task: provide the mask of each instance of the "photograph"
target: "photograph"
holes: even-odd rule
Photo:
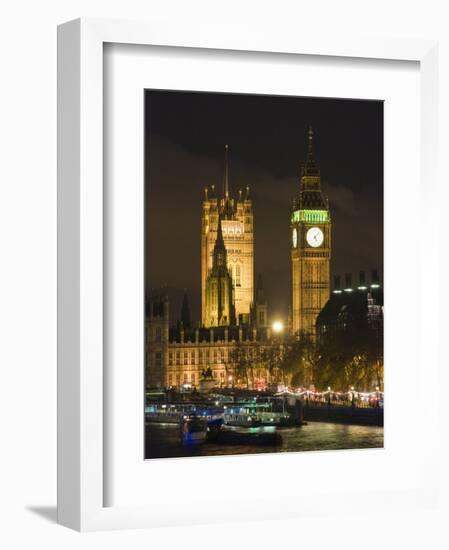
[[[384,448],[383,256],[384,252],[384,101],[350,98],[279,96],[148,89],[144,91],[144,282],[144,379],[145,459]]]

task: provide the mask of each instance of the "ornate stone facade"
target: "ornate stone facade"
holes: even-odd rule
[[[234,290],[232,277],[227,266],[227,252],[224,243],[220,217],[219,216],[217,237],[213,253],[213,264],[206,280],[206,287],[205,306],[206,312],[204,325],[208,327],[236,325],[234,299]]]
[[[309,127],[308,136],[308,149],[306,162],[302,166],[299,197],[295,200],[291,220],[291,252],[292,274],[292,333],[306,333],[315,336],[315,326],[318,315],[330,297],[331,222],[331,217],[327,198],[322,193],[321,186],[320,169],[314,158],[313,147],[313,131]]]
[[[249,322],[251,307],[254,297],[254,221],[253,206],[249,194],[249,187],[246,187],[245,194],[240,189],[237,199],[233,197],[230,191],[228,168],[228,146],[225,146],[225,165],[222,198],[217,198],[214,184],[206,189],[202,207],[201,236],[201,277],[202,299],[202,326],[209,327],[210,317],[207,313],[206,298],[206,288],[208,275],[213,266],[214,247],[217,239],[219,220],[220,218],[223,237],[227,253],[227,265],[233,281],[236,324],[244,324]]]
[[[147,306],[145,348],[146,384],[147,388],[164,387],[180,387],[184,385],[199,387],[203,370],[210,369],[216,386],[221,387],[239,385],[239,379],[236,370],[236,350],[250,356],[256,348],[260,350],[262,346],[271,346],[272,336],[268,328],[252,328],[248,326],[236,326],[209,328],[184,329],[182,323],[177,327],[170,327],[168,302],[166,298],[153,298]],[[267,369],[254,367],[254,378],[250,383],[255,387],[264,387],[269,381]]]

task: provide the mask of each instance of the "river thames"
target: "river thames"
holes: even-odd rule
[[[282,442],[279,446],[243,445],[226,445],[206,442],[200,445],[187,447],[180,445],[179,426],[171,424],[146,424],[145,458],[159,458],[231,455],[282,452],[315,451],[372,448],[383,448],[384,438],[384,427],[351,425],[321,422],[309,422],[301,426],[289,427],[277,429],[282,437]],[[276,429],[271,427],[261,428],[268,431]]]

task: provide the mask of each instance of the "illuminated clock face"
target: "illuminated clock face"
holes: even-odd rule
[[[292,240],[293,248],[296,248],[297,246],[297,228],[293,228],[292,236]]]
[[[323,233],[321,229],[317,227],[312,227],[307,231],[306,238],[308,244],[312,247],[319,247],[323,243],[324,237]]]

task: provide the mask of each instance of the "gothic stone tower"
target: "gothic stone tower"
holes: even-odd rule
[[[227,266],[231,274],[234,288],[234,297],[236,320],[237,324],[248,323],[253,300],[254,256],[254,218],[252,202],[249,195],[249,186],[243,196],[241,189],[238,194],[238,198],[233,198],[230,191],[228,169],[228,146],[225,145],[225,163],[222,198],[216,198],[215,185],[205,189],[205,195],[202,206],[201,243],[201,271],[202,293],[202,323],[205,327],[209,326],[206,308],[206,281],[213,264],[213,252],[217,237],[218,221],[221,216],[221,226],[227,254]]]
[[[218,232],[213,254],[213,264],[206,280],[206,309],[205,325],[209,327],[233,325],[235,322],[235,315],[233,289],[233,283],[232,278],[227,266],[227,254],[225,246],[221,224],[221,219],[219,216],[218,227]]]
[[[308,148],[306,161],[302,166],[301,173],[299,198],[295,199],[291,220],[291,250],[292,272],[292,329],[293,333],[303,332],[314,336],[317,316],[328,300],[330,295],[331,222],[328,200],[324,196],[321,190],[320,169],[314,158],[313,149],[313,131],[309,126],[308,135]]]

